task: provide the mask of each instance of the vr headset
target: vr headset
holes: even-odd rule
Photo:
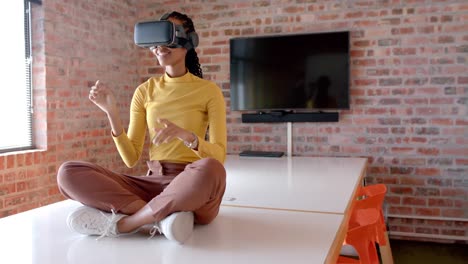
[[[177,25],[167,20],[170,14],[169,12],[160,18],[160,20],[135,23],[134,34],[134,40],[135,44],[141,47],[146,48],[161,46],[165,46],[171,48],[185,48],[189,50],[198,46],[198,36],[196,32],[186,33],[182,25]]]

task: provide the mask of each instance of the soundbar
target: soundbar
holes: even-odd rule
[[[242,123],[266,123],[289,122],[339,122],[339,112],[324,112],[302,113],[278,112],[261,112],[257,113],[242,113]]]

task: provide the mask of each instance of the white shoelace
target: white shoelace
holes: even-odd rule
[[[150,237],[147,239],[151,239],[157,234],[155,233],[162,234],[163,234],[161,229],[160,224],[159,222],[156,222],[152,227],[150,230]]]
[[[116,225],[119,216],[115,213],[114,209],[111,209],[111,213],[112,213],[109,217],[108,214],[103,212],[99,212],[107,219],[107,223],[103,233],[97,238],[95,239],[98,240],[107,236],[118,236]]]

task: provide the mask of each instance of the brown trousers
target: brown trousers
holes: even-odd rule
[[[212,221],[217,216],[226,184],[226,173],[222,164],[217,160],[210,158],[205,158],[189,164],[185,164],[151,161],[147,162],[149,169],[146,176],[131,176],[114,172],[92,163],[80,161],[70,161],[63,163],[59,169],[57,177],[59,189],[63,195],[91,207],[106,211],[113,209],[117,211],[138,200],[142,200],[148,204],[154,213],[155,221],[159,221],[174,212],[181,211],[194,211],[195,222],[199,224],[206,224]]]

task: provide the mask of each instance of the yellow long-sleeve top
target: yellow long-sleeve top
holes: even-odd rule
[[[151,143],[149,152],[150,160],[155,160],[185,163],[195,161],[207,157],[212,157],[224,164],[227,140],[226,131],[226,112],[224,98],[220,88],[214,83],[200,78],[188,72],[181,77],[171,78],[166,74],[160,77],[152,77],[136,89],[131,102],[128,132],[124,132],[113,138],[119,152],[125,164],[129,167],[135,166],[141,155],[143,148],[147,128],[151,139],[156,135],[154,128],[160,126],[157,122],[157,118],[165,118],[178,126],[194,133],[198,136],[198,150],[193,150],[185,146],[182,140],[176,138],[167,143],[157,146]],[[209,141],[205,141],[205,135],[208,128]]]

